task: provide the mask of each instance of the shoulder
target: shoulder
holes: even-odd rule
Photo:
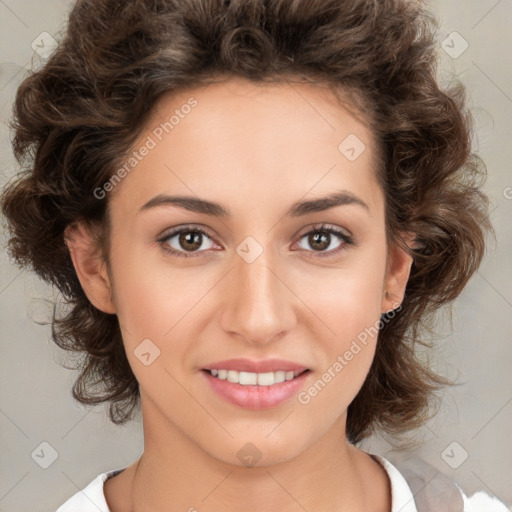
[[[504,503],[484,492],[478,492],[468,497],[456,482],[419,457],[391,461],[381,456],[370,455],[384,466],[390,478],[392,493],[392,511],[413,512],[510,512],[510,510]]]
[[[110,512],[104,494],[104,483],[107,479],[116,475],[126,468],[119,468],[100,474],[95,478],[85,487],[70,498],[62,505],[58,508],[56,512]]]
[[[479,491],[468,497],[463,492],[464,512],[511,512],[511,508],[507,506],[497,498],[491,496],[483,491]]]

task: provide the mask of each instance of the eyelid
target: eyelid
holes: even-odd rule
[[[206,234],[209,238],[213,239],[216,237],[212,233],[210,229],[200,224],[186,224],[182,225],[167,229],[163,233],[163,234],[158,237],[158,241],[163,240],[161,239],[166,239],[182,232],[189,231],[197,231]]]
[[[301,229],[296,236],[300,239],[305,235],[313,231],[327,231],[331,230],[344,236],[348,238],[354,238],[351,232],[345,228],[332,224],[319,222],[321,223],[315,223],[307,226]]]

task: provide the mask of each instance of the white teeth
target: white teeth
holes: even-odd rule
[[[230,382],[234,383],[238,382],[238,372],[232,370],[228,370],[227,373],[227,381]]]
[[[274,372],[270,372],[266,373],[261,373],[257,374],[257,377],[258,385],[267,386],[274,384],[275,384],[275,377]]]
[[[286,379],[286,372],[284,371],[278,371],[274,372],[274,383],[280,383],[285,381]],[[291,378],[293,378],[295,373],[291,372],[292,376]]]
[[[238,380],[236,376],[235,377],[235,382],[237,382],[243,385],[254,385],[258,384],[258,377],[259,377],[256,373],[244,372],[239,372],[238,376]]]
[[[262,373],[245,372],[243,371],[239,372],[234,370],[212,369],[209,371],[213,376],[222,380],[226,380],[233,383],[237,383],[243,385],[255,385],[268,386],[290,380],[303,372],[281,371]]]

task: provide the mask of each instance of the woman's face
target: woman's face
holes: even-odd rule
[[[240,455],[251,441],[261,457],[260,464],[290,460],[331,432],[343,439],[347,407],[357,394],[370,368],[377,340],[375,334],[381,314],[399,305],[411,263],[402,251],[391,252],[388,268],[383,195],[375,176],[372,136],[368,129],[346,112],[327,89],[305,84],[256,85],[235,77],[228,81],[163,97],[157,104],[147,127],[138,139],[126,175],[110,194],[112,310],[119,316],[128,360],[140,385],[145,420],[165,429],[178,430],[212,457],[242,466]],[[226,369],[216,362],[242,358],[255,362],[278,359],[310,370],[295,381],[249,387],[212,377],[204,368]],[[189,197],[188,203],[172,203],[169,196]],[[337,204],[321,201],[338,193]]]

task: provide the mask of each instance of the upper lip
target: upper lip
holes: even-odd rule
[[[204,367],[205,370],[218,369],[222,369],[258,373],[275,372],[281,370],[285,371],[302,372],[308,369],[308,368],[295,362],[277,359],[270,359],[259,361],[255,361],[242,358],[215,362]]]

